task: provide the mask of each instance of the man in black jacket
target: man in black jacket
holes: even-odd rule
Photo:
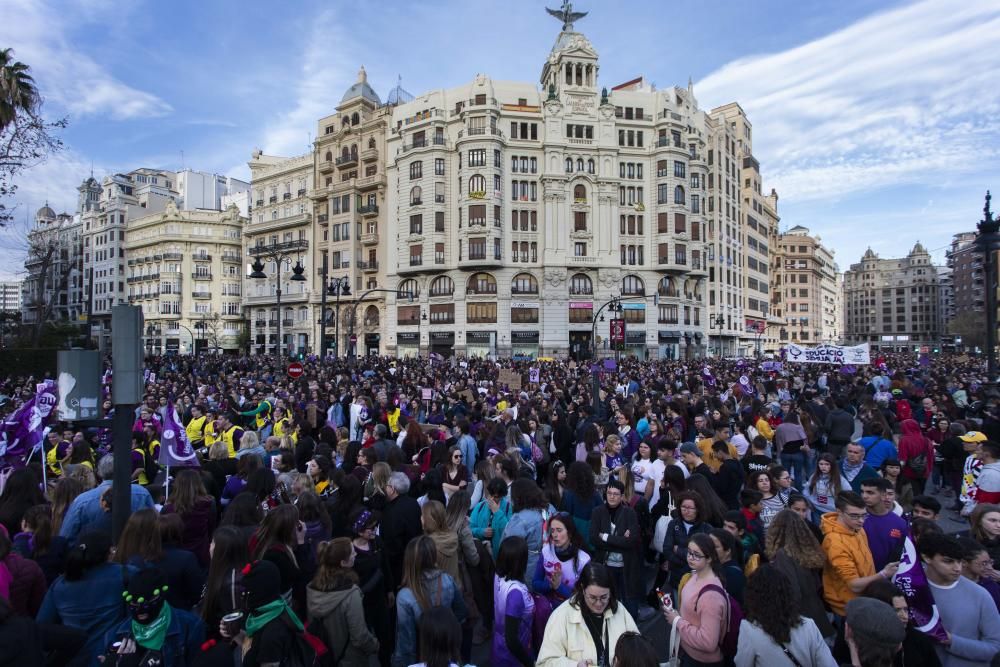
[[[730,510],[740,510],[739,494],[744,482],[743,469],[739,461],[730,457],[729,444],[722,440],[716,440],[711,447],[715,457],[722,462],[717,472],[708,478],[711,486]]]
[[[380,521],[380,533],[383,543],[386,560],[390,565],[393,579],[392,586],[398,586],[402,579],[403,560],[405,549],[410,540],[422,534],[421,509],[416,499],[409,496],[410,481],[404,473],[394,471],[385,490],[387,503]]]
[[[855,430],[855,423],[854,416],[846,410],[846,400],[842,397],[838,397],[835,402],[836,407],[828,414],[824,424],[824,430],[827,436],[827,450],[837,459],[842,458],[844,449],[851,440]]]

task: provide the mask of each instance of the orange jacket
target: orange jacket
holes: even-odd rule
[[[824,535],[823,546],[827,559],[824,565],[822,577],[825,601],[836,614],[844,616],[847,602],[858,596],[848,587],[848,582],[854,579],[875,575],[876,571],[864,528],[855,533],[838,522],[838,512],[830,512],[822,515],[821,526]]]

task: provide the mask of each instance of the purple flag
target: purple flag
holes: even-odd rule
[[[744,395],[751,396],[755,395],[755,390],[751,382],[750,378],[746,375],[742,375],[739,379],[739,384],[740,388]]]
[[[842,365],[839,370],[841,374],[848,375],[852,375],[856,374],[857,370],[856,366],[852,365]]]
[[[0,434],[0,460],[4,460],[9,465],[22,466],[25,456],[41,445],[45,428],[52,419],[55,407],[58,402],[56,381],[48,379],[36,385],[36,394],[4,422]]]
[[[938,642],[947,640],[946,632],[943,627],[938,609],[914,544],[912,538],[907,534],[904,543],[904,547],[899,566],[894,582],[903,593],[909,606],[911,617],[916,628]]]
[[[199,467],[200,465],[193,447],[180,420],[172,401],[169,401],[166,411],[161,438],[159,461],[160,465],[171,466]]]
[[[716,387],[716,380],[714,376],[711,371],[710,367],[706,365],[702,371],[702,378],[705,385],[711,387]]]

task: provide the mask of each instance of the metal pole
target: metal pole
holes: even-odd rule
[[[341,284],[338,278],[335,290],[336,301],[335,310],[336,308],[335,331],[334,354],[334,358],[339,358],[339,323],[340,309],[339,311],[341,288]]]
[[[986,344],[988,379],[990,384],[995,386],[997,379],[997,368],[995,351],[997,342],[996,337],[997,321],[996,312],[997,306],[995,272],[995,263],[992,256],[994,251],[992,247],[995,234],[984,234],[984,269],[986,288]]]
[[[277,276],[276,280],[277,286],[276,292],[277,314],[277,332],[276,351],[277,363],[280,368],[282,354],[281,349],[283,344],[282,337],[282,323],[281,294],[280,267],[280,262],[276,264],[277,270]]]
[[[328,266],[324,262],[322,278],[321,313],[320,323],[321,327],[320,334],[320,356],[322,360],[326,357],[326,311],[327,295],[328,273]]]
[[[116,404],[114,408],[113,423],[113,454],[114,462],[112,502],[112,527],[113,541],[117,542],[131,513],[131,446],[132,428],[136,404]]]

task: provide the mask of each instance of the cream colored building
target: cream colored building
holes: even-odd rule
[[[273,353],[277,350],[280,330],[281,348],[286,354],[310,353],[314,349],[319,317],[320,279],[317,275],[317,265],[312,261],[316,244],[316,228],[313,222],[312,203],[308,195],[313,185],[313,152],[293,157],[270,156],[255,150],[250,161],[252,201],[249,221],[244,230],[243,271],[249,277],[251,264],[258,258],[263,265],[266,279],[246,278],[243,302],[250,328],[250,352],[256,354]],[[304,282],[293,280],[295,266],[303,267]]]
[[[570,25],[563,29],[543,64],[539,83],[499,81],[482,74],[458,88],[432,90],[394,108],[387,150],[389,233],[386,281],[406,297],[387,296],[386,352],[402,356],[420,354],[535,357],[609,355],[609,320],[616,316],[626,320],[625,353],[641,357],[692,358],[706,354],[711,211],[707,209],[716,122],[698,107],[692,86],[657,90],[640,78],[609,89],[599,84],[599,58],[593,45]],[[623,309],[617,316],[600,308],[613,297],[621,297]],[[724,158],[735,164],[736,144],[729,142]],[[730,301],[738,304],[739,282],[732,283]],[[740,202],[734,186],[729,208],[738,211]],[[739,316],[732,318],[732,331],[743,331]]]
[[[315,216],[316,243],[311,254],[317,294],[322,295],[320,291],[324,274],[329,283],[347,281],[351,293],[328,294],[326,301],[326,354],[349,355],[379,354],[383,352],[382,327],[385,305],[386,273],[387,249],[393,238],[388,227],[389,210],[386,204],[386,138],[390,128],[393,106],[413,98],[399,86],[393,89],[384,103],[368,82],[366,72],[362,66],[356,83],[346,91],[334,114],[319,119],[315,147],[315,187],[310,195]],[[320,350],[320,331],[313,349]]]
[[[792,342],[810,345],[825,343],[840,343],[841,335],[838,290],[838,271],[833,252],[823,245],[820,236],[811,236],[808,227],[796,226],[778,236],[778,251],[773,260],[772,269],[776,275],[774,298],[776,314],[784,319],[779,338],[781,343]]]
[[[242,306],[243,268],[243,229],[246,222],[234,205],[224,211],[195,210],[181,211],[173,201],[168,201],[163,211],[132,219],[127,225],[124,242],[127,259],[127,296],[129,303],[141,306],[146,326],[145,337],[147,351],[152,353],[237,352],[241,334],[245,329]]]

